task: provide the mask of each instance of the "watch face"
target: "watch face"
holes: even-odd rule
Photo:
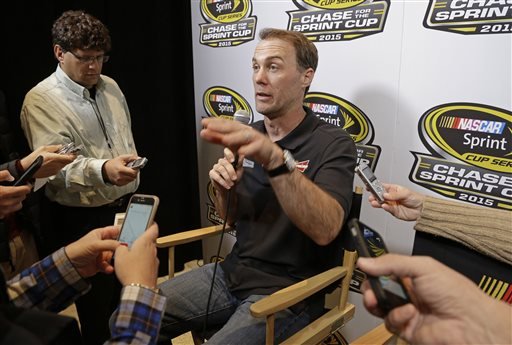
[[[295,170],[296,165],[296,161],[288,150],[283,150],[283,155],[284,163],[280,166],[274,169],[267,171],[267,174],[271,177],[277,176],[282,174],[289,173]]]
[[[284,150],[284,163],[290,172],[294,170],[296,166],[296,162],[294,158],[291,153],[287,150]]]

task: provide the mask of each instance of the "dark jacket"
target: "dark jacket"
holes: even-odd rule
[[[15,135],[10,127],[8,117],[5,97],[4,93],[0,89],[0,170],[8,169],[11,174],[15,179],[18,178],[21,172],[16,169],[16,161],[21,157],[18,151],[15,147]],[[23,230],[31,232],[34,236],[39,250],[41,242],[40,234],[39,213],[39,200],[41,196],[40,192],[30,193],[24,201],[22,210],[18,211],[16,214],[18,224]],[[0,262],[4,262],[10,260],[9,241],[9,230],[4,221],[0,218]]]

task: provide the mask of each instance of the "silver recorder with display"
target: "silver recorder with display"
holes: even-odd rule
[[[380,203],[384,203],[385,200],[383,194],[385,193],[385,189],[379,180],[378,180],[369,166],[363,162],[362,162],[356,167],[355,171],[370,191],[378,201]]]
[[[136,159],[127,163],[126,166],[131,168],[134,169],[141,169],[147,164],[148,160],[148,159],[144,157],[140,157]]]
[[[62,146],[57,152],[57,153],[62,154],[74,154],[79,153],[83,146],[81,145],[76,146],[74,142],[70,142]]]

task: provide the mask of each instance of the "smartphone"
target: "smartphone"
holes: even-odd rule
[[[383,194],[385,193],[385,188],[381,183],[376,177],[370,167],[366,163],[362,162],[356,167],[355,171],[370,191],[378,201],[380,203],[384,203],[385,201]]]
[[[148,160],[148,159],[144,157],[141,157],[127,163],[126,166],[131,168],[134,169],[141,169],[147,164]]]
[[[25,185],[29,180],[33,178],[34,175],[39,169],[42,165],[44,160],[42,155],[38,156],[26,170],[19,178],[18,180],[14,182],[13,186],[18,186]]]
[[[388,276],[383,276],[375,277],[367,275],[371,287],[377,299],[379,308],[386,313],[397,307],[412,302],[402,279],[395,280]],[[348,222],[351,235],[355,243],[355,247],[360,257],[377,257],[389,252],[388,251],[382,238],[377,232],[355,218]]]
[[[118,241],[130,247],[133,243],[152,223],[156,213],[159,203],[159,198],[154,195],[134,194],[130,199],[121,229],[118,237]]]

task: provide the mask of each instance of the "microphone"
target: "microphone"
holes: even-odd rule
[[[233,116],[234,120],[243,124],[248,125],[250,121],[250,116],[249,112],[243,109],[238,109]]]
[[[234,121],[247,125],[250,123],[250,119],[251,119],[249,112],[243,109],[238,109],[233,116]],[[235,152],[235,159],[232,164],[235,169],[236,170],[238,163],[238,156]]]

